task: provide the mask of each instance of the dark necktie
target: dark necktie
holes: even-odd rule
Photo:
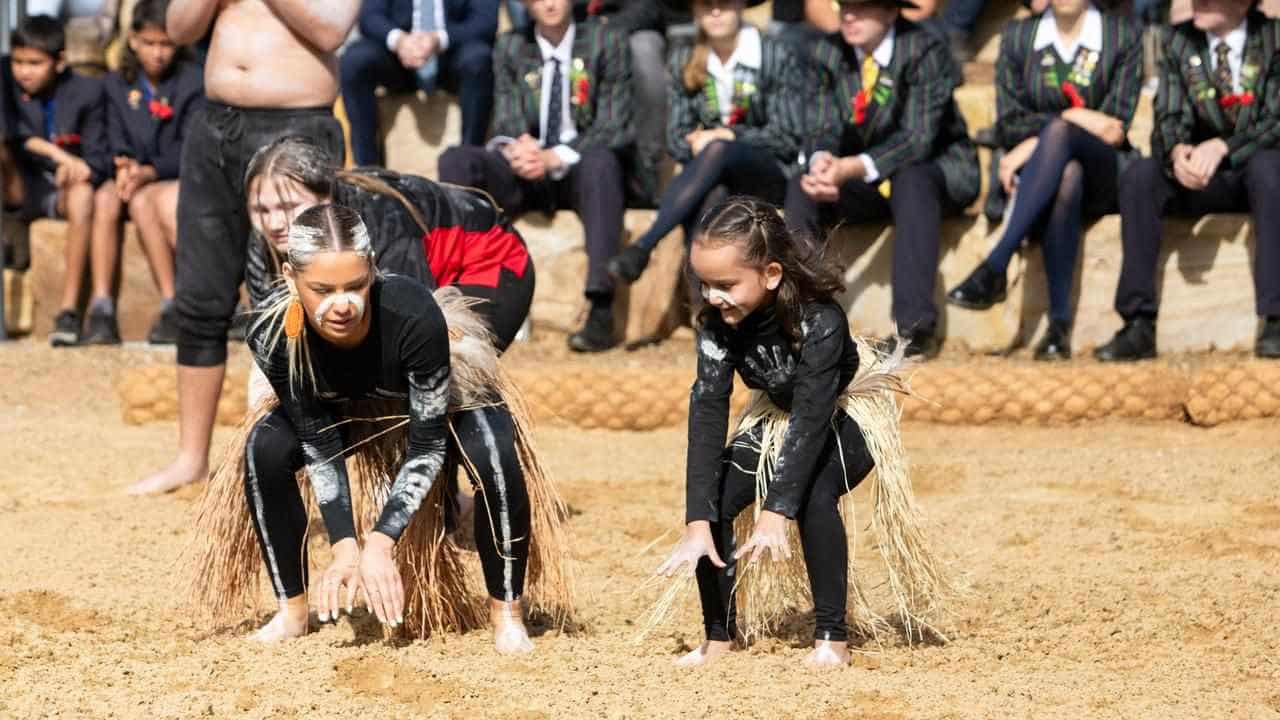
[[[1215,77],[1219,92],[1224,96],[1234,94],[1234,81],[1229,59],[1230,49],[1226,42],[1219,41],[1215,49],[1216,60]],[[1224,107],[1224,112],[1229,122],[1235,123],[1238,111],[1238,107],[1235,103]]]
[[[562,121],[562,105],[563,101],[562,76],[560,61],[556,58],[551,58],[553,67],[547,117],[543,143],[544,147],[553,147],[559,144],[560,140]]]

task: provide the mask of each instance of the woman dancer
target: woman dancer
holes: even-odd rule
[[[705,643],[676,661],[678,665],[702,665],[728,652],[740,632],[736,598],[746,596],[750,626],[740,633],[749,637],[777,621],[776,614],[799,599],[804,588],[786,587],[785,578],[802,579],[806,572],[767,571],[770,578],[753,577],[750,566],[767,552],[774,561],[790,559],[789,520],[796,521],[815,612],[815,636],[805,664],[828,667],[848,663],[846,608],[850,562],[839,500],[876,467],[875,520],[898,611],[910,637],[922,634],[945,583],[920,530],[898,434],[897,409],[890,391],[902,388],[892,371],[900,356],[885,367],[859,370],[859,349],[849,334],[846,316],[833,297],[841,288],[837,275],[821,261],[807,240],[789,235],[776,208],[753,198],[735,198],[709,212],[689,258],[707,302],[699,314],[697,378],[690,399],[686,534],[659,572],[671,576],[684,567],[695,568],[704,617]],[[724,444],[735,371],[753,391],[753,400],[726,449]],[[754,502],[758,506],[750,537],[735,551],[735,518]],[[859,617],[871,634],[883,628],[883,622],[866,606],[863,593],[855,586]],[[771,585],[779,594],[765,598],[752,586]]]
[[[306,529],[308,514],[296,475],[303,469],[329,536],[334,556],[316,588],[319,621],[336,620],[343,605],[351,612],[358,589],[379,621],[413,635],[478,626],[483,614],[466,588],[465,573],[445,526],[446,483],[437,482],[451,462],[464,464],[485,501],[475,512],[475,538],[489,595],[489,616],[500,653],[531,651],[522,613],[526,585],[538,585],[538,601],[563,616],[569,606],[568,580],[556,554],[564,551],[559,524],[564,508],[542,475],[524,434],[519,407],[511,408],[492,347],[485,347],[482,324],[462,307],[440,307],[437,298],[457,306],[457,290],[431,291],[413,279],[378,272],[368,231],[355,210],[319,204],[298,215],[291,224],[283,269],[286,287],[269,297],[249,333],[248,345],[274,392],[258,404],[205,494],[196,538],[208,544],[196,552],[196,598],[218,614],[235,613],[252,594],[259,566],[265,561],[280,611],[254,637],[267,643],[300,636],[308,630]],[[360,480],[353,494],[344,457],[352,454]],[[257,536],[261,560],[247,537]]]
[[[1126,17],[1103,14],[1087,0],[1052,0],[1048,11],[1030,18],[1010,20],[1003,33],[997,65],[997,134],[1006,152],[999,164],[1000,190],[1017,194],[1000,241],[984,262],[946,296],[949,303],[973,309],[987,309],[1006,298],[1006,268],[1027,235],[1039,235],[1047,278],[1050,326],[1033,354],[1036,360],[1069,360],[1072,311],[1070,298],[1084,220],[1117,211],[1118,176],[1134,153],[1127,140],[1127,131],[1135,109],[1142,81],[1142,28]]]

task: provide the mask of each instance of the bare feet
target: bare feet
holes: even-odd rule
[[[850,655],[846,641],[837,641],[815,640],[813,649],[803,661],[804,665],[813,668],[834,668],[846,666],[850,663]]]
[[[127,494],[135,496],[166,493],[188,484],[205,480],[208,470],[207,459],[193,459],[180,454],[172,463],[154,474],[131,485],[127,490]]]
[[[709,664],[732,650],[732,641],[704,641],[700,647],[675,660],[674,664],[679,667],[694,667]]]
[[[523,620],[522,608],[519,600],[505,602],[490,598],[489,603],[490,618],[494,631],[495,647],[498,653],[506,655],[531,653],[534,649]]]
[[[270,621],[250,636],[252,640],[266,644],[271,644],[303,636],[308,632],[309,626],[308,618],[309,612],[306,596],[302,595],[281,602],[279,611]]]

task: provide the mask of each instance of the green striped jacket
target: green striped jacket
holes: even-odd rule
[[[981,190],[976,149],[952,95],[955,85],[951,69],[951,56],[943,41],[912,22],[900,18],[896,26],[892,60],[887,68],[882,69],[863,123],[854,123],[853,103],[861,87],[860,65],[853,48],[837,33],[816,42],[812,56],[816,72],[818,102],[809,119],[813,138],[809,153],[824,150],[840,155],[869,154],[883,177],[890,178],[899,168],[934,159],[944,174],[948,196],[958,206],[968,206]]]
[[[731,128],[737,140],[766,150],[773,154],[788,175],[796,173],[804,130],[802,103],[806,94],[804,65],[795,58],[786,44],[769,37],[762,37],[760,69],[738,66],[735,83],[742,90],[724,102],[747,107],[745,116]],[[683,69],[693,52],[692,44],[684,44],[673,49],[669,57],[667,148],[672,158],[678,163],[688,163],[693,157],[685,136],[694,130],[715,128],[723,126],[718,100],[704,88],[692,93],[685,90],[682,79]]]
[[[1000,145],[1009,150],[1029,137],[1037,136],[1050,121],[1072,106],[1060,83],[1069,78],[1057,76],[1057,53],[1050,46],[1037,51],[1032,48],[1042,15],[1012,20],[1003,28],[996,67],[997,89],[997,110],[996,131]],[[1136,108],[1141,88],[1143,63],[1142,29],[1130,19],[1116,15],[1102,14],[1102,42],[1091,71],[1074,84],[1087,107],[1122,121],[1127,132]],[[1073,58],[1064,58],[1070,64]]]
[[[628,150],[634,141],[632,84],[628,41],[624,35],[601,24],[589,22],[576,24],[572,55],[574,64],[587,80],[586,103],[576,103],[572,67],[563,70],[571,73],[570,96],[564,100],[572,103],[572,116],[579,135],[568,145],[577,151],[604,148],[620,151]],[[494,49],[495,105],[492,126],[492,134],[514,137],[527,133],[535,137],[540,136],[540,101],[543,60],[532,30],[525,32],[507,32],[500,37]]]
[[[1163,158],[1168,172],[1172,172],[1169,154],[1178,143],[1196,144],[1217,137],[1223,138],[1230,149],[1223,166],[1241,170],[1256,150],[1280,147],[1280,44],[1280,21],[1271,19],[1254,10],[1247,17],[1247,36],[1241,72],[1242,91],[1252,92],[1255,98],[1251,104],[1242,106],[1233,127],[1229,127],[1214,85],[1208,38],[1189,21],[1165,30],[1163,41],[1164,54],[1159,67],[1159,87],[1155,103],[1155,121],[1151,141],[1153,157]]]

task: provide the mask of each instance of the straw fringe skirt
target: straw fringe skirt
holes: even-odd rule
[[[516,448],[529,494],[531,533],[524,606],[563,627],[573,613],[573,575],[568,558],[570,547],[565,503],[541,466],[532,441],[528,409],[518,389],[500,367],[486,328],[455,288],[443,288],[435,293],[450,327],[452,373],[451,413],[485,406],[506,405],[514,420]],[[247,414],[199,501],[194,535],[183,553],[182,565],[188,574],[188,599],[207,621],[217,625],[237,622],[260,607],[264,565],[244,494],[244,454],[253,427],[279,405],[271,394]],[[405,620],[398,633],[415,638],[484,627],[488,620],[483,591],[478,591],[464,551],[445,529],[445,508],[453,483],[445,481],[457,465],[472,469],[455,435],[450,458],[397,544],[396,559],[406,591]],[[357,537],[363,537],[374,525],[405,458],[408,419],[402,402],[376,401],[351,402],[341,423],[349,442],[347,456]],[[312,518],[319,516],[305,469],[298,473],[299,486]],[[484,493],[478,491],[476,512],[490,512]]]
[[[876,466],[870,476],[871,528],[887,574],[886,583],[893,609],[887,616],[874,608],[866,586],[858,582],[854,567],[857,526],[855,522],[852,492],[844,494],[839,510],[852,536],[849,555],[850,620],[854,631],[880,645],[898,627],[908,643],[924,640],[927,634],[946,640],[935,624],[945,598],[955,592],[942,563],[934,554],[924,531],[928,524],[914,498],[899,429],[900,409],[894,396],[911,392],[900,374],[904,362],[901,353],[884,357],[859,338],[860,370],[839,400],[837,412],[847,413],[860,428]],[[809,585],[796,523],[787,523],[792,559],[740,565],[735,586],[739,632],[748,640],[778,632],[788,619],[813,607]],[[760,454],[756,474],[756,500],[750,512],[743,512],[735,522],[735,533],[739,546],[748,538],[759,515],[790,419],[789,413],[775,406],[764,392],[752,391],[747,407],[737,422],[734,442],[747,443]],[[670,586],[643,621],[641,637],[662,625],[676,598],[690,583],[688,577]],[[758,434],[745,432],[760,426]],[[846,477],[847,485],[859,479]]]

